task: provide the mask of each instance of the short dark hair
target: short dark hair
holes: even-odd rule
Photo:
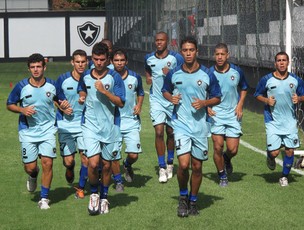
[[[101,40],[101,44],[102,43],[107,45],[109,49],[111,48],[112,49],[113,48],[113,44],[111,40],[106,38],[105,38]]]
[[[126,50],[122,48],[115,48],[110,56],[112,57],[110,57],[113,62],[113,60],[115,55],[124,55],[126,60],[128,60],[128,58]]]
[[[84,50],[78,49],[74,51],[72,55],[72,60],[74,60],[75,56],[80,55],[78,56],[83,56],[87,58],[87,54]]]
[[[106,55],[106,57],[109,57],[109,50],[107,45],[101,42],[99,42],[95,44],[92,49],[92,54],[99,55]]]
[[[278,52],[275,56],[275,63],[277,60],[277,56],[281,55],[285,55],[287,57],[287,61],[289,61],[289,55],[284,51],[280,51],[282,52]]]
[[[28,67],[30,67],[30,64],[33,63],[42,62],[42,65],[45,66],[46,64],[44,57],[39,53],[35,53],[31,55],[30,55],[27,62]]]
[[[183,38],[180,43],[180,48],[182,48],[182,45],[186,43],[190,43],[194,44],[196,49],[197,49],[197,40],[192,36],[188,36],[184,38]]]
[[[225,50],[228,54],[228,47],[226,43],[219,43],[215,46],[214,51],[217,49],[225,49]]]

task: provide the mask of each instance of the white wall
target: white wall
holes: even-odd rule
[[[4,27],[3,29],[4,25],[3,26],[4,22],[4,21],[1,17],[0,19],[0,58],[4,58]]]
[[[7,11],[7,12],[34,11],[44,11],[48,10],[48,0],[0,0],[0,12],[4,12],[6,7]]]

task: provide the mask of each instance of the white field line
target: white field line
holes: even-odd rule
[[[267,156],[266,151],[264,151],[253,146],[246,142],[242,140],[240,140],[240,144],[247,148],[263,155],[266,157]],[[299,174],[304,175],[304,171],[297,169],[292,168],[291,170]],[[283,161],[281,159],[277,159],[277,157],[275,160],[277,164],[278,164],[283,167]],[[265,160],[266,162],[266,159]]]
[[[246,142],[242,140],[240,140],[240,144],[247,148],[252,150],[265,156],[266,158],[267,154],[266,156],[266,151],[264,151],[253,146]],[[292,168],[291,170],[301,175],[304,175],[304,171],[297,169]],[[275,159],[277,164],[279,164],[282,168],[283,166],[283,161],[279,159]],[[302,154],[302,151],[295,151],[295,155],[297,155],[304,154],[304,151]],[[149,95],[149,92],[147,91],[144,92]]]

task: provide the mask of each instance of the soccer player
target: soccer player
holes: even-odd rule
[[[111,162],[120,159],[119,143],[121,139],[119,127],[119,118],[118,107],[123,107],[125,100],[125,89],[123,81],[120,75],[115,71],[107,68],[109,56],[108,47],[102,43],[97,43],[93,46],[92,53],[92,57],[95,67],[90,73],[81,78],[78,86],[79,98],[79,103],[85,103],[85,107],[82,126],[83,135],[87,152],[88,162],[88,175],[91,189],[91,193],[88,208],[89,214],[94,215],[99,214],[104,214],[109,212],[108,191],[111,178]],[[100,156],[102,163],[102,179],[101,183],[100,196],[98,195],[99,177],[98,171],[100,163]]]
[[[56,94],[55,81],[45,77],[44,73],[46,69],[46,65],[44,57],[41,54],[35,53],[30,55],[27,62],[29,72],[31,76],[18,82],[10,94],[7,100],[7,109],[15,113],[19,113],[19,140],[21,144],[21,154],[25,172],[29,175],[27,181],[27,190],[30,192],[34,192],[37,187],[37,180],[39,169],[37,161],[38,156],[41,160],[42,169],[40,198],[38,205],[40,209],[49,209],[49,201],[48,197],[53,175],[53,159],[56,158],[56,136],[57,128],[55,125],[55,111],[54,102]],[[65,101],[57,101],[62,110],[69,107],[68,103]]]
[[[123,161],[123,165],[125,170],[125,178],[127,182],[133,182],[134,173],[132,168],[132,164],[136,162],[138,158],[138,154],[142,152],[140,138],[140,132],[141,126],[140,119],[139,115],[140,115],[144,98],[144,93],[141,76],[133,71],[126,68],[127,62],[128,64],[127,54],[125,50],[117,48],[118,49],[114,49],[111,59],[115,69],[121,76],[124,82],[126,94],[126,99],[125,104],[123,108],[119,108],[121,120],[120,128],[122,136],[126,146],[125,153],[127,153],[127,158]],[[122,141],[119,149],[121,150],[122,146]],[[115,174],[114,177],[115,180]]]
[[[173,51],[168,50],[168,35],[164,32],[158,32],[155,37],[156,51],[146,55],[145,58],[145,69],[146,81],[148,85],[151,85],[149,98],[150,104],[150,115],[155,131],[155,147],[158,158],[159,170],[159,182],[164,183],[173,176],[174,143],[173,130],[171,126],[171,117],[173,110],[173,104],[165,99],[162,94],[161,89],[164,82],[164,78],[171,68],[172,69],[184,63],[181,55]],[[165,126],[167,138],[165,145],[164,134]],[[167,164],[165,160],[166,144],[167,146]]]
[[[285,146],[285,154],[283,160],[283,166],[282,175],[278,182],[282,186],[288,186],[288,178],[294,159],[294,150],[299,147],[299,141],[297,123],[295,112],[296,105],[300,102],[304,102],[304,83],[302,79],[296,75],[288,72],[289,58],[288,54],[285,52],[278,52],[275,57],[275,71],[264,76],[259,81],[254,95],[256,99],[264,103],[264,119],[266,130],[267,156],[267,165],[270,170],[274,170],[276,166],[275,158],[279,155],[281,147]]]
[[[64,110],[57,109],[57,116],[58,136],[60,147],[60,152],[63,159],[63,164],[66,168],[65,176],[68,183],[73,183],[74,179],[75,154],[78,148],[81,158],[81,167],[79,175],[80,175],[78,187],[75,187],[76,191],[75,196],[77,198],[84,198],[84,188],[87,180],[88,172],[88,160],[84,153],[85,147],[81,127],[81,119],[84,106],[78,103],[79,96],[77,90],[80,77],[84,74],[87,64],[87,55],[85,51],[81,50],[75,50],[72,55],[71,63],[74,69],[59,76],[56,82],[56,89],[58,98],[61,100],[67,99],[71,107]]]
[[[213,72],[217,79],[221,88],[222,97],[221,98],[221,103],[212,107],[208,107],[208,113],[210,117],[213,146],[214,152],[213,159],[217,169],[219,178],[219,184],[222,188],[228,185],[227,173],[231,175],[233,168],[231,161],[232,157],[237,155],[240,137],[242,134],[241,125],[241,121],[243,110],[243,106],[247,91],[248,85],[242,70],[234,64],[228,62],[229,54],[227,45],[224,43],[220,43],[215,46],[214,55],[216,64],[209,70]],[[226,149],[224,152],[224,144],[226,141]]]
[[[175,146],[179,164],[177,172],[177,177],[180,191],[179,202],[177,213],[178,217],[186,217],[189,215],[198,215],[199,213],[197,206],[197,197],[202,179],[202,163],[208,159],[208,138],[209,128],[206,120],[207,116],[207,107],[220,103],[221,94],[220,87],[216,78],[213,73],[210,73],[208,69],[198,63],[196,58],[198,53],[197,42],[193,37],[186,37],[181,42],[181,53],[185,61],[183,65],[169,72],[165,79],[162,90],[164,97],[175,105],[174,111],[172,117],[172,123],[174,131]],[[190,177],[190,194],[188,190],[189,176]],[[192,172],[190,176],[189,170],[191,166]]]

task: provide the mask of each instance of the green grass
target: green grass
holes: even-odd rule
[[[60,156],[54,161],[54,174],[52,186],[50,193],[51,209],[47,210],[39,210],[37,206],[40,192],[40,187],[33,195],[27,192],[25,184],[27,176],[24,172],[21,160],[17,129],[18,115],[6,110],[6,98],[11,90],[9,83],[16,83],[28,75],[25,63],[9,63],[0,65],[0,113],[1,119],[0,126],[1,130],[0,137],[1,144],[0,191],[0,229],[129,229],[260,229],[300,229],[304,223],[302,216],[302,197],[304,186],[304,177],[292,171],[290,178],[290,187],[281,188],[277,183],[282,170],[280,166],[273,172],[267,169],[264,156],[240,145],[238,156],[233,159],[234,171],[227,188],[218,188],[216,170],[212,158],[212,147],[210,143],[209,160],[204,162],[203,171],[204,176],[199,195],[200,216],[181,219],[176,216],[177,198],[179,193],[176,175],[166,184],[159,184],[157,176],[157,159],[154,147],[154,131],[150,120],[148,106],[148,96],[145,100],[142,113],[142,133],[141,133],[143,152],[134,167],[136,176],[134,183],[125,183],[125,193],[116,194],[112,184],[109,191],[110,213],[105,215],[95,216],[89,216],[87,211],[88,193],[84,200],[75,200],[74,195],[74,189],[66,183],[64,175],[65,170]],[[245,110],[243,121],[243,140],[260,149],[265,149],[265,133],[262,115]],[[46,75],[54,79],[61,73],[69,70],[71,66],[67,63],[49,63]],[[80,164],[79,156],[77,156],[77,172]],[[175,159],[175,172],[177,167]]]

